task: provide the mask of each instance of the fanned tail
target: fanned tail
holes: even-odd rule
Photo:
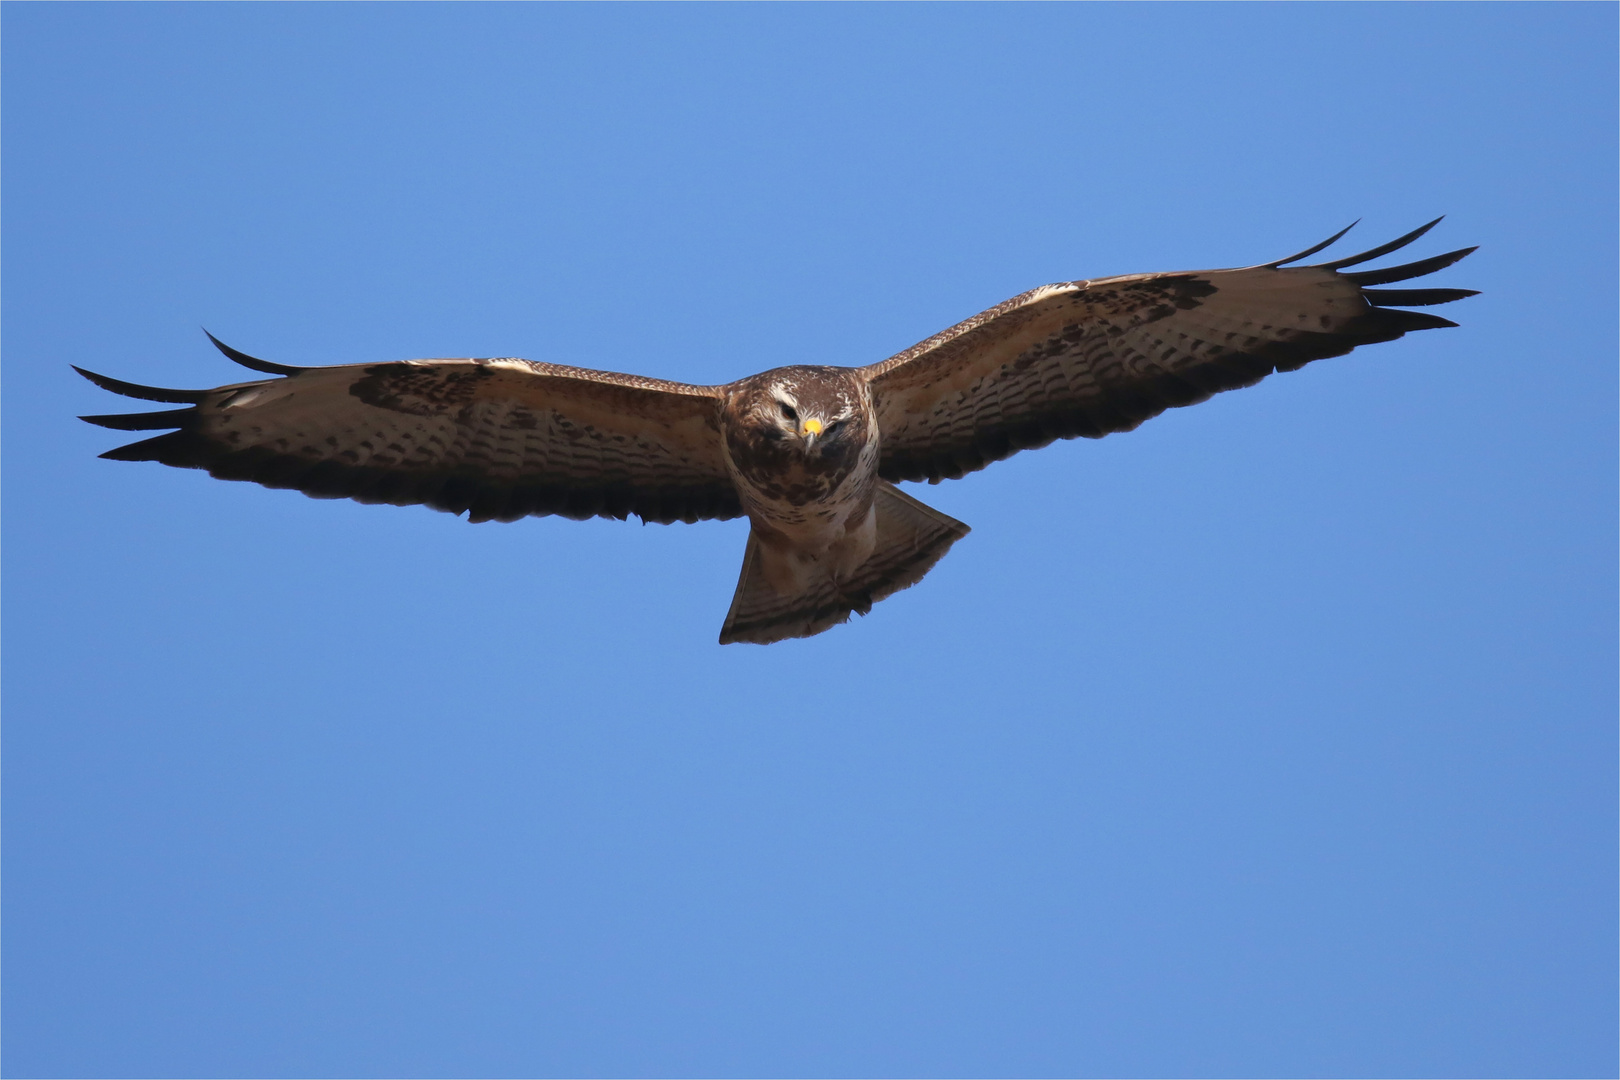
[[[913,498],[886,482],[880,482],[875,497],[877,538],[872,555],[848,580],[837,582],[821,574],[803,590],[787,596],[776,591],[769,582],[774,576],[765,569],[767,560],[783,557],[750,532],[736,591],[719,639],[722,644],[741,642],[765,644],[793,637],[809,637],[847,621],[852,613],[867,614],[875,603],[920,581],[958,539],[968,534],[969,527]]]

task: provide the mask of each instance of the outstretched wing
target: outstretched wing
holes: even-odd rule
[[[1284,268],[1336,242],[1345,232],[1289,258],[1244,269],[1125,276],[1044,286],[1008,300],[881,363],[861,369],[872,385],[882,439],[881,475],[889,481],[956,478],[1025,449],[1043,446],[1059,438],[1098,437],[1127,430],[1170,408],[1197,403],[1219,392],[1252,385],[1274,371],[1292,371],[1320,358],[1342,355],[1360,345],[1391,340],[1409,331],[1457,325],[1433,314],[1394,309],[1443,303],[1477,294],[1474,290],[1439,288],[1382,290],[1369,287],[1419,277],[1450,265],[1476,249],[1471,247],[1401,266],[1351,273],[1338,272],[1406,246],[1438,223],[1438,219],[1403,237],[1356,256],[1312,266]]]
[[[179,429],[104,453],[103,457],[205,469],[213,476],[302,491],[311,496],[400,505],[421,504],[481,521],[554,514],[575,518],[637,516],[659,522],[738,517],[742,509],[722,458],[717,389],[513,359],[455,359],[307,368],[276,364],[239,353],[214,339],[223,352],[245,366],[282,377],[195,392],[144,387],[77,369],[98,386],[130,397],[190,405],[173,411],[83,417],[91,423],[120,430]]]

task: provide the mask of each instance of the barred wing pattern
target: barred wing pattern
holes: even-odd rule
[[[1367,287],[1420,277],[1450,265],[1476,249],[1471,247],[1409,264],[1355,273],[1338,272],[1404,247],[1438,224],[1438,219],[1398,239],[1355,256],[1311,266],[1285,267],[1338,241],[1348,229],[1299,254],[1268,264],[1240,269],[1126,276],[1045,286],[1020,295],[863,371],[872,384],[882,438],[881,476],[889,481],[954,479],[1023,450],[1046,445],[1059,438],[1097,437],[1134,428],[1164,410],[1200,402],[1219,392],[1252,385],[1275,371],[1293,371],[1316,359],[1342,355],[1358,346],[1398,338],[1408,331],[1457,325],[1433,314],[1395,309],[1444,303],[1476,294],[1475,290],[1437,288],[1382,290]]]
[[[737,517],[743,512],[721,455],[718,389],[513,359],[452,359],[297,369],[248,356],[213,340],[227,356],[250,368],[281,377],[200,391],[147,388],[78,369],[98,386],[130,397],[190,405],[174,411],[83,417],[94,424],[121,430],[179,429],[102,454],[115,460],[150,460],[321,497],[400,505],[421,504],[481,521],[553,514],[574,518],[638,516],[655,523]]]

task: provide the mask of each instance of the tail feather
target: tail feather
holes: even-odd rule
[[[877,537],[872,556],[848,579],[837,583],[828,575],[818,575],[805,589],[787,596],[776,591],[765,568],[766,561],[779,556],[750,532],[736,591],[720,635],[720,643],[748,642],[764,644],[793,637],[809,637],[847,621],[852,613],[867,614],[875,603],[921,580],[958,539],[968,534],[970,527],[914,499],[887,482],[880,482],[875,496]]]

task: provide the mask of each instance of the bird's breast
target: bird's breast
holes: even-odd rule
[[[817,547],[841,538],[851,520],[863,515],[871,504],[876,486],[878,457],[874,440],[853,449],[845,459],[805,457],[793,448],[785,448],[785,453],[733,451],[727,457],[745,511],[755,524],[798,546]]]

